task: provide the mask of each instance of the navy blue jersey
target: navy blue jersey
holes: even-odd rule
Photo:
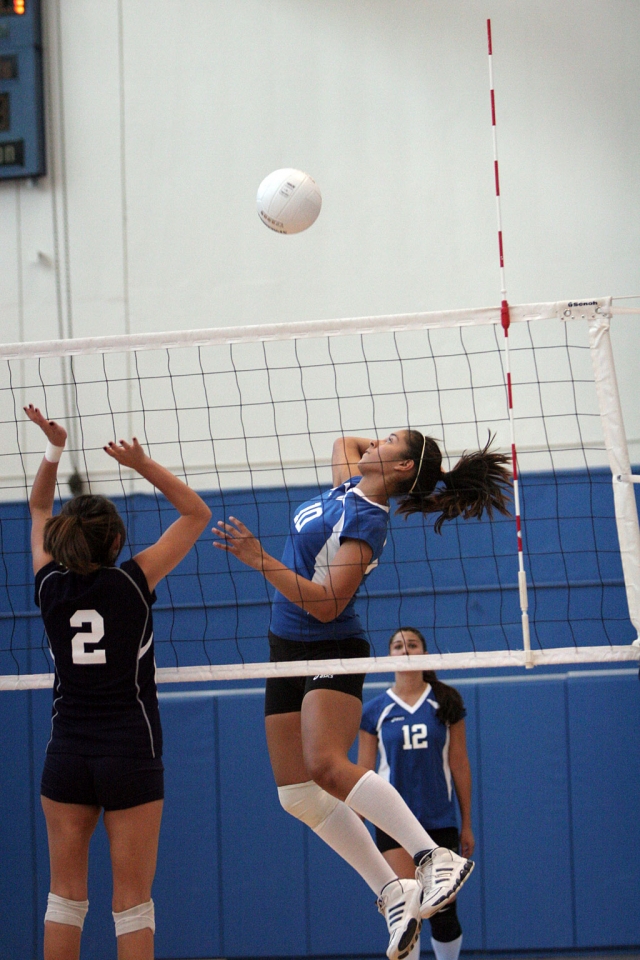
[[[385,543],[390,509],[368,499],[356,488],[361,477],[353,477],[342,484],[306,502],[296,509],[282,558],[284,564],[306,579],[319,583],[324,583],[330,565],[344,539],[355,539],[363,541],[371,547],[373,554],[365,575],[375,568]],[[311,641],[352,637],[367,639],[355,610],[355,595],[336,619],[328,623],[321,622],[276,591],[272,607],[271,631],[282,639]]]
[[[436,717],[438,706],[430,684],[419,699],[412,707],[405,703],[390,689],[364,705],[361,729],[377,737],[380,760],[378,773],[395,787],[426,830],[458,826],[451,771],[449,765],[449,728]]]
[[[103,567],[88,575],[79,575],[53,562],[39,570],[35,579],[35,602],[40,607],[55,667],[51,736],[47,749],[48,753],[74,753],[83,755],[161,757],[162,739],[155,680],[152,610],[156,595],[149,590],[144,573],[133,559],[117,567]]]

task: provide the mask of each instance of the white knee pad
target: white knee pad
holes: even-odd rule
[[[89,905],[89,900],[79,901],[74,901],[60,897],[50,892],[48,895],[47,908],[45,915],[45,921],[76,926],[82,930]]]
[[[113,912],[113,916],[115,927],[116,937],[143,929],[149,928],[155,933],[155,923],[154,904],[152,899],[146,902],[117,913]]]
[[[278,788],[278,794],[281,805],[289,813],[309,826],[314,830],[324,822],[340,801],[335,798],[321,788],[313,780],[302,783],[289,785]]]

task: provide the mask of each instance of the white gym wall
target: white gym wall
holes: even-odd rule
[[[640,194],[639,181],[640,5],[632,0],[284,0],[44,0],[49,175],[37,183],[0,183],[0,303],[3,342],[485,306],[499,302],[499,287],[485,19],[492,18],[507,287],[511,303],[640,293]],[[255,190],[265,174],[282,165],[303,168],[319,182],[325,204],[316,225],[303,235],[285,237],[269,232],[255,215]],[[640,413],[635,404],[640,318],[616,318],[614,337],[628,435],[640,438]]]

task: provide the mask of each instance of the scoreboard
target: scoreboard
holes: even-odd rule
[[[0,0],[0,179],[34,178],[45,174],[44,122],[40,0]]]

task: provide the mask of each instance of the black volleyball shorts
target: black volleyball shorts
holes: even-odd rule
[[[361,701],[365,674],[340,674],[332,675],[318,674],[313,676],[270,678],[266,682],[265,711],[266,716],[300,711],[304,697],[310,691],[316,689],[330,689],[346,693],[356,697]],[[292,641],[280,638],[269,631],[270,662],[363,658],[370,656],[370,647],[368,642],[361,638],[349,638],[341,640],[301,641]]]
[[[457,853],[459,852],[459,835],[457,827],[437,828],[425,828],[437,846],[445,847]],[[379,850],[384,853],[389,850],[401,848],[401,844],[379,828],[375,827],[376,841]]]
[[[100,806],[106,811],[126,809],[164,798],[164,767],[161,759],[126,757],[81,756],[73,754],[55,753],[46,755],[41,782],[41,795],[56,802]]]

